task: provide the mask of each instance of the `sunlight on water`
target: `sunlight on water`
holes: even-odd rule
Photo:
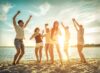
[[[16,49],[14,48],[0,48],[0,61],[4,61],[9,60],[7,61],[12,61],[15,53],[16,53]],[[84,47],[83,52],[86,58],[100,58],[100,52],[99,54],[100,48],[100,47],[87,47],[89,48],[85,48]],[[25,48],[25,54],[23,58],[21,59],[24,60],[36,60],[34,48]],[[78,51],[77,53],[77,48],[71,48],[70,46],[69,50],[69,54],[70,58],[79,58]],[[56,49],[54,47],[54,55],[55,59],[59,59]],[[45,51],[44,47],[42,51],[43,52],[43,56],[42,59],[45,60],[46,60]],[[67,58],[64,52],[62,52],[63,59],[66,60]],[[71,51],[71,52],[70,53],[70,51]]]

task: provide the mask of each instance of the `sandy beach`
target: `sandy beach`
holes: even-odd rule
[[[26,61],[19,63],[21,64],[15,65],[11,65],[11,62],[4,62],[0,63],[0,73],[100,73],[100,59],[88,59],[87,61],[88,63],[87,64],[83,63],[79,63],[79,61],[77,60],[72,60],[68,63],[67,63],[64,61],[62,65],[61,65],[59,61],[55,61],[55,63],[53,64],[51,64],[44,62],[42,64],[38,64],[34,61]]]

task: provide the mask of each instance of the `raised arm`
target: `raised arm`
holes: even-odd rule
[[[32,14],[26,22],[24,26],[24,28],[25,28],[31,19],[32,18]]]
[[[62,27],[66,30],[66,28],[63,23],[61,23]]]
[[[63,21],[61,24],[64,29],[65,27],[63,23]]]
[[[18,14],[19,16],[20,11],[19,11],[14,15],[13,19],[13,23],[14,27],[17,25],[16,22],[16,18]]]
[[[75,20],[74,21],[77,25],[79,28],[79,23]]]
[[[78,28],[75,23],[75,19],[72,19],[74,26],[78,32]]]
[[[31,41],[34,36],[35,38],[35,34],[33,34],[30,38]]]
[[[43,30],[41,35],[43,39],[44,36],[45,38],[44,30]]]

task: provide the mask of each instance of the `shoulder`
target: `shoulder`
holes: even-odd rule
[[[34,35],[35,38],[37,35],[36,31],[33,35]]]
[[[43,34],[39,33],[40,36],[43,36],[41,35]]]
[[[84,28],[82,28],[82,31],[84,31]]]
[[[17,25],[15,25],[15,27],[20,27]]]
[[[17,29],[20,28],[18,25],[13,26]]]

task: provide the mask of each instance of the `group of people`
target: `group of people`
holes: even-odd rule
[[[30,38],[30,40],[34,38],[36,42],[35,51],[36,58],[38,63],[41,63],[42,61],[42,53],[43,43],[43,39],[45,36],[45,50],[47,61],[48,63],[49,57],[50,54],[50,63],[54,63],[54,45],[56,49],[61,63],[62,65],[62,57],[59,44],[58,41],[58,36],[61,35],[61,32],[59,28],[59,23],[58,21],[54,21],[53,26],[54,27],[50,29],[49,27],[48,29],[48,24],[45,24],[45,34],[44,31],[41,33],[40,32],[40,28],[38,27],[35,28],[34,32]],[[14,65],[18,64],[21,58],[23,57],[24,53],[24,46],[23,42],[24,36],[24,29],[27,25],[31,19],[32,17],[31,15],[28,20],[27,20],[25,24],[23,21],[24,20],[19,20],[18,22],[18,26],[16,22],[16,18],[20,13],[20,11],[19,11],[14,15],[13,19],[13,23],[16,33],[16,37],[14,41],[14,44],[16,49],[16,53],[14,57],[13,64]],[[78,51],[81,61],[81,62],[86,63],[85,57],[84,56],[82,52],[82,50],[84,46],[84,30],[83,26],[78,23],[75,19],[74,17],[72,20],[77,31],[77,45]],[[64,50],[68,59],[69,62],[68,48],[70,37],[69,27],[64,25],[62,22],[61,24],[65,32],[65,36],[64,36],[65,38],[63,46],[64,44]]]

